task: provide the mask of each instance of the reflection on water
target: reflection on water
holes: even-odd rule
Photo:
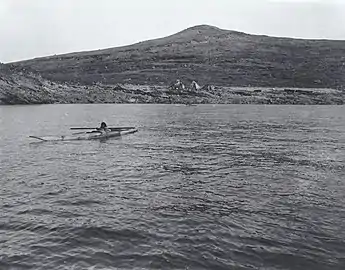
[[[0,197],[2,208],[0,219],[0,269],[298,269],[345,269],[344,199],[345,187],[344,153],[345,129],[344,106],[288,106],[204,105],[196,106],[152,105],[46,105],[40,106],[0,106],[0,164],[1,176]],[[113,126],[138,126],[140,132],[120,138],[103,141],[81,141],[32,144],[29,135],[68,135],[70,126],[98,126],[102,120]]]

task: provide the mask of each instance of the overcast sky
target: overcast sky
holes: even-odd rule
[[[7,62],[55,54],[112,47],[129,44],[145,40],[169,35],[194,25],[207,24],[225,29],[242,31],[246,33],[305,38],[345,39],[345,0],[122,0],[0,0],[0,62]]]

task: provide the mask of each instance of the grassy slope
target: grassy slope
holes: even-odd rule
[[[344,89],[345,83],[345,41],[309,40],[278,38],[249,35],[242,33],[220,29],[212,26],[203,25],[190,28],[171,36],[159,39],[147,41],[128,46],[94,51],[59,55],[19,62],[14,64],[24,67],[30,67],[38,71],[48,79],[83,83],[90,84],[94,82],[99,82],[107,84],[124,83],[167,85],[178,78],[187,82],[195,80],[202,84],[211,84],[223,86],[262,86],[285,87],[320,87]]]

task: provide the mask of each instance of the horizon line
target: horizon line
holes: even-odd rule
[[[82,49],[75,51],[60,52],[49,54],[26,58],[19,59],[7,62],[2,62],[0,59],[0,63],[5,64],[12,64],[12,63],[28,61],[43,58],[47,58],[57,56],[65,56],[71,54],[83,53],[94,52],[102,50],[105,50],[119,48],[136,45],[137,44],[166,38],[194,28],[208,27],[218,29],[224,31],[235,32],[239,34],[243,34],[251,36],[257,36],[274,38],[283,39],[297,40],[322,41],[326,41],[345,42],[345,39],[339,39],[317,38],[306,38],[295,36],[296,37],[288,36],[282,36],[262,34],[245,32],[238,30],[221,28],[213,25],[205,24],[199,24],[190,26],[182,30],[164,36],[151,38],[134,42],[134,43],[125,44],[108,47],[89,49]]]

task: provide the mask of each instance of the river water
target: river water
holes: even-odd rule
[[[179,106],[175,105],[112,105],[68,105],[0,106],[0,269],[265,269],[323,269],[345,269],[345,106],[278,106],[222,105]],[[140,129],[138,133],[101,142],[97,141],[49,142],[35,143],[28,135],[67,135],[71,126],[97,126],[104,120],[111,126],[135,126]]]

